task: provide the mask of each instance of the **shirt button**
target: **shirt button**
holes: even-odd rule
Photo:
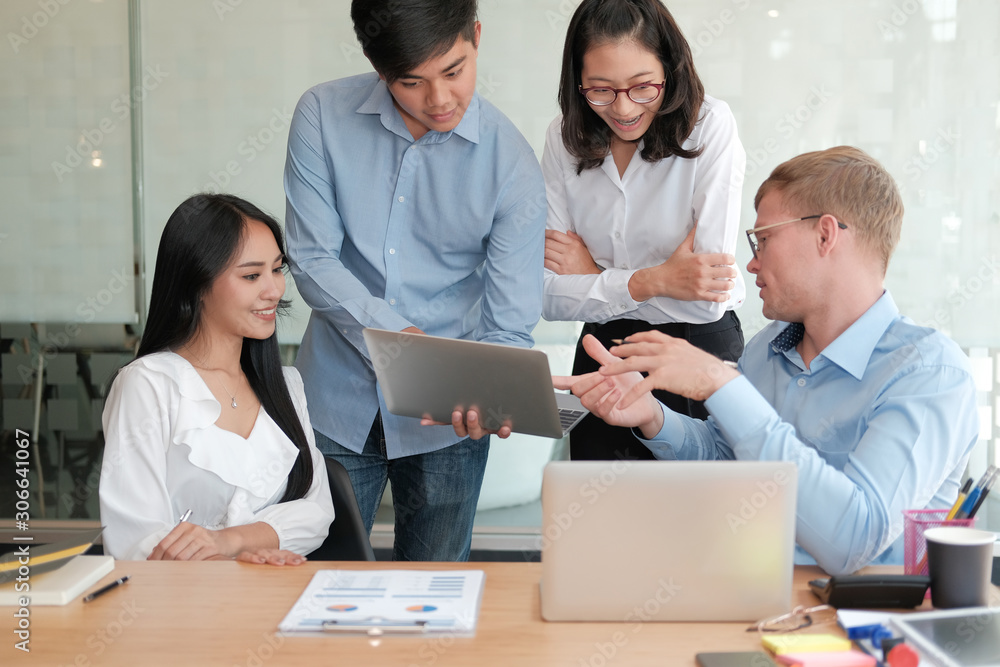
[[[620,265],[621,270],[622,269],[628,269],[628,265],[623,263],[623,264]]]
[[[393,298],[389,300],[389,304],[391,305],[395,305],[396,304],[396,300]]]
[[[390,248],[389,250],[389,254],[395,254],[395,252],[396,252],[394,248]]]
[[[800,387],[804,387],[806,384],[806,380],[803,378],[799,378],[797,381],[797,385]]]
[[[402,203],[406,199],[402,196],[399,196],[398,198],[398,202]]]
[[[615,235],[615,237],[619,239],[621,238],[621,234],[620,232],[616,232]]]

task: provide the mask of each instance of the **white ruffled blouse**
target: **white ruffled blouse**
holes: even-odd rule
[[[284,367],[285,380],[308,441],[313,463],[313,483],[304,498],[279,504],[287,484],[287,477],[299,451],[262,407],[250,435],[246,439],[215,425],[223,409],[194,367],[176,353],[164,352],[143,356],[122,369],[111,387],[102,418],[106,441],[99,493],[105,552],[123,560],[145,559],[155,546],[176,526],[181,515],[190,508],[193,512],[189,520],[212,530],[264,521],[277,532],[281,548],[305,555],[319,546],[326,536],[334,515],[324,457],[316,448],[301,378],[296,368]]]

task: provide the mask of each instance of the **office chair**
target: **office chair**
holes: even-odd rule
[[[364,522],[362,518],[348,473],[341,463],[329,457],[325,457],[335,516],[327,537],[318,548],[307,556],[309,560],[354,561],[376,561]]]

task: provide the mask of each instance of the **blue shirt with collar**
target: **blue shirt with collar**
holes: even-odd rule
[[[788,460],[798,464],[797,562],[815,562],[832,575],[852,572],[871,563],[902,564],[903,509],[948,509],[956,498],[968,457],[979,436],[976,394],[969,361],[959,347],[939,331],[917,325],[900,314],[888,291],[806,367],[795,347],[802,337],[802,324],[772,322],[749,342],[738,365],[742,375],[720,388],[704,403],[712,416],[705,422],[683,417],[664,408],[664,426],[653,440],[645,441],[658,459]]]
[[[291,122],[284,179],[289,263],[298,290],[312,311],[296,364],[303,378],[314,428],[351,450],[361,451],[377,411],[381,410],[389,459],[437,450],[459,441],[451,426],[421,427],[418,420],[389,414],[375,380],[373,362],[391,361],[392,350],[368,351],[361,333],[365,326],[399,331],[413,325],[432,335],[531,347],[531,332],[540,317],[546,208],[544,185],[537,159],[523,136],[495,107],[475,94],[457,127],[448,133],[429,131],[416,142],[395,107],[387,85],[374,72],[320,84],[303,94]]]

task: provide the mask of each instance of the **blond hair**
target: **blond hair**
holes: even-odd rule
[[[780,192],[786,206],[802,210],[805,215],[830,214],[848,226],[854,233],[860,246],[866,248],[881,260],[883,275],[887,268],[889,259],[899,240],[903,214],[903,203],[895,181],[879,162],[858,148],[847,146],[839,146],[820,151],[805,153],[780,164],[760,186],[754,201],[755,210],[765,195],[772,191]]]

